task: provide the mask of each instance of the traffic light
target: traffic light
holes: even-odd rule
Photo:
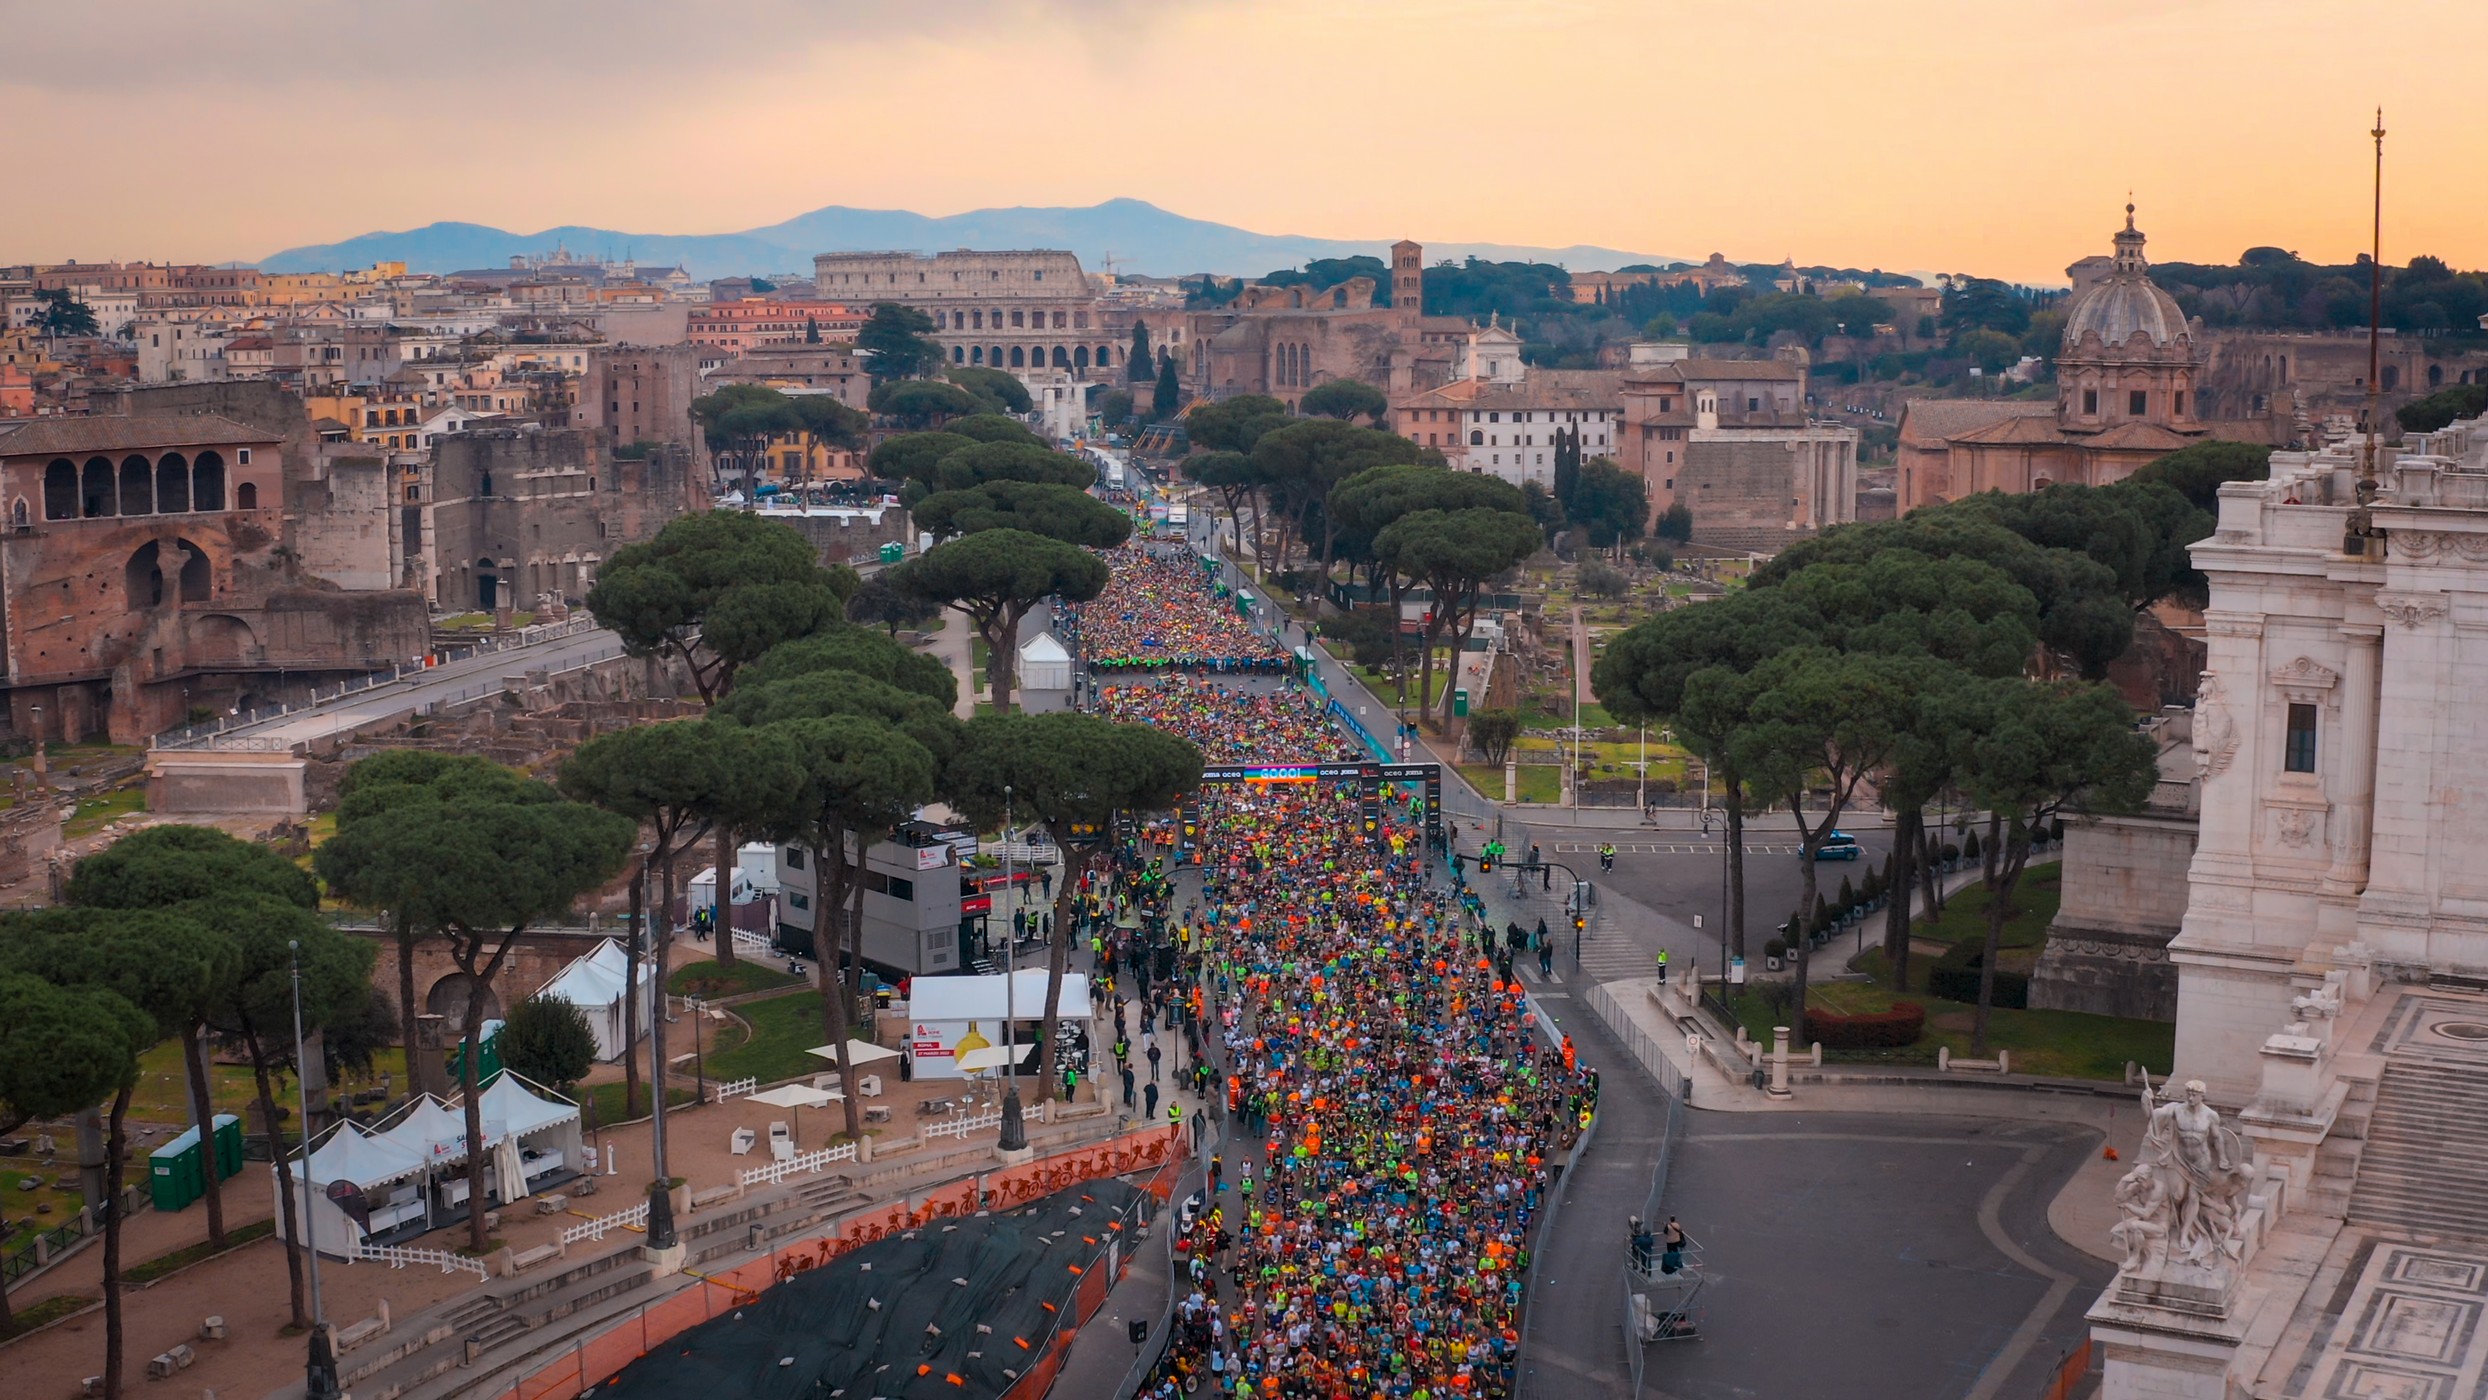
[[[1490,851],[1481,853],[1478,863],[1478,867],[1481,874],[1491,874],[1494,867],[1494,858]]]
[[[1577,934],[1585,928],[1585,920],[1577,914],[1572,921]]]

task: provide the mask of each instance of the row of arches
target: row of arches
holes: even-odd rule
[[[949,330],[1000,329],[1005,328],[1005,312],[998,307],[989,311],[980,309],[949,312]],[[1049,313],[1044,310],[1013,309],[1008,314],[1008,327],[1016,329],[1047,329]],[[1059,308],[1050,312],[1051,329],[1088,329],[1089,323],[1087,311],[1068,314]]]
[[[173,451],[152,462],[142,455],[130,455],[117,464],[103,456],[88,459],[82,466],[68,458],[53,459],[46,467],[43,495],[46,520],[215,512],[226,509],[226,467],[221,454],[211,450],[199,453],[195,461]],[[235,509],[255,509],[258,504],[256,484],[244,482],[235,490]]]
[[[170,558],[161,541],[150,541],[136,549],[124,565],[125,592],[130,610],[141,611],[162,605],[173,592],[184,603],[209,601],[212,593],[212,571],[206,553],[188,539],[174,539]],[[168,565],[172,572],[170,585],[167,576]]]
[[[1041,346],[1034,347],[1010,346],[1007,350],[1002,346],[952,346],[953,363],[1002,368],[1052,367],[1070,369],[1104,368],[1110,365],[1110,346],[1096,346],[1093,355],[1090,346],[1066,347],[1058,344],[1049,348]]]
[[[1272,382],[1277,387],[1310,387],[1313,382],[1312,376],[1310,346],[1299,343],[1282,343],[1274,348]]]

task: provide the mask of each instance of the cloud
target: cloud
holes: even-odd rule
[[[952,36],[1029,23],[1113,26],[1120,34],[1201,0],[651,0],[415,0],[385,6],[365,0],[313,5],[294,0],[138,0],[61,4],[36,2],[14,8],[7,24],[15,56],[0,86],[126,99],[140,91],[337,86],[419,100],[424,94],[503,87],[518,102],[544,89],[652,78],[688,84],[719,69],[774,72],[843,45]]]

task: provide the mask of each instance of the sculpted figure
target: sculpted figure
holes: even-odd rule
[[[2148,1125],[2138,1167],[2127,1178],[2148,1175],[2148,1186],[2120,1184],[2118,1198],[2130,1221],[2145,1221],[2164,1227],[2165,1241],[2144,1244],[2142,1255],[2215,1266],[2235,1257],[2242,1198],[2251,1176],[2251,1154],[2242,1138],[2206,1103],[2206,1087],[2200,1079],[2186,1082],[2182,1099],[2161,1103],[2146,1079],[2143,1098]],[[2135,1257],[2134,1231],[2120,1237],[2114,1229],[2111,1235]]]

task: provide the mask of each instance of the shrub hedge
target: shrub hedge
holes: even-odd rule
[[[1949,1000],[1975,1004],[1978,999],[1981,970],[1983,966],[1983,945],[1964,941],[1945,954],[1929,972],[1927,990],[1932,995]],[[1994,976],[1992,1006],[2006,1009],[2027,1009],[2029,980],[2027,974],[1999,967]]]
[[[1852,1015],[1841,1015],[1820,1011],[1808,1011],[1805,1024],[1811,1038],[1828,1049],[1869,1049],[1905,1047],[1915,1043],[1924,1031],[1925,1011],[1919,1004],[1896,1001],[1889,1011]]]

